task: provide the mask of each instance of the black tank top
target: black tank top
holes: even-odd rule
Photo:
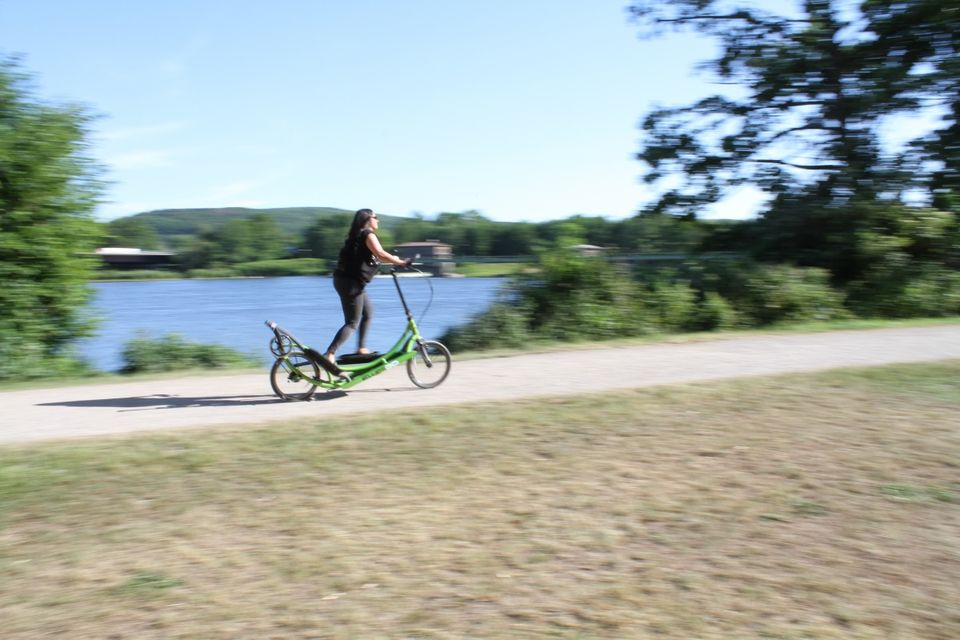
[[[354,239],[347,238],[343,247],[340,251],[336,271],[358,279],[365,283],[369,283],[379,270],[380,261],[375,257],[366,244],[366,240],[371,230],[365,229]]]

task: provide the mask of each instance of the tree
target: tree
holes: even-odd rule
[[[547,222],[539,226],[538,230],[542,247],[557,248],[564,248],[568,249],[572,246],[585,243],[586,239],[584,225],[575,217],[566,219]]]
[[[185,271],[207,268],[213,265],[217,251],[217,233],[205,225],[200,227],[195,235],[177,239],[175,248],[176,254],[176,260],[180,270]]]
[[[929,199],[949,200],[957,182],[957,13],[955,4],[934,0],[862,0],[859,12],[850,12],[841,0],[803,0],[798,17],[784,17],[756,9],[730,6],[721,0],[638,0],[630,10],[649,35],[658,35],[668,28],[688,28],[719,40],[721,55],[703,65],[725,85],[736,86],[686,107],[656,109],[642,122],[648,138],[638,157],[649,166],[645,181],[663,186],[661,195],[645,212],[695,218],[701,209],[746,184],[762,188],[772,199],[762,213],[756,248],[758,256],[828,268],[839,283],[862,276],[863,264],[855,248],[863,231],[872,227],[877,202],[893,205],[924,189]],[[910,154],[894,154],[883,146],[882,125],[892,115],[910,113],[934,105],[948,106],[954,115],[952,125],[910,145]]]
[[[874,123],[879,115],[874,98],[860,89],[862,43],[845,35],[851,24],[839,18],[831,0],[806,0],[802,18],[788,19],[758,10],[740,8],[724,10],[720,0],[674,0],[667,2],[646,0],[631,7],[637,18],[658,29],[667,25],[687,27],[720,40],[721,56],[702,65],[726,85],[736,85],[742,91],[713,95],[687,107],[659,109],[648,115],[643,124],[649,138],[639,157],[652,168],[645,179],[653,184],[677,173],[684,173],[682,185],[668,189],[649,210],[695,218],[699,209],[718,200],[734,188],[747,184],[762,186],[775,195],[798,187],[817,194],[822,202],[865,195],[874,196],[879,150]]]
[[[106,224],[105,241],[109,246],[133,247],[148,250],[157,250],[160,246],[159,238],[154,228],[141,218],[134,216],[110,221]]]
[[[217,266],[253,261],[255,257],[252,249],[253,241],[252,229],[246,219],[232,219],[227,222],[218,230],[210,235],[210,239],[215,242],[214,262]]]
[[[499,223],[495,228],[491,241],[490,254],[496,256],[508,256],[529,255],[533,253],[533,248],[536,238],[536,226],[532,223]]]
[[[79,106],[44,103],[32,96],[27,77],[13,61],[1,61],[0,66],[0,283],[0,379],[43,371],[54,362],[62,362],[71,342],[92,331],[92,323],[82,312],[92,293],[88,283],[95,262],[92,256],[98,230],[91,217],[102,189],[99,168],[86,156],[89,115]]]
[[[935,207],[960,214],[960,201],[956,198],[960,190],[960,7],[954,2],[939,0],[864,0],[860,7],[869,33],[874,37],[869,46],[870,59],[875,73],[874,84],[907,107],[934,110],[945,115],[941,124],[932,135],[916,141],[905,155],[908,171],[917,186],[931,194],[930,202]]]
[[[412,217],[398,219],[391,227],[398,243],[413,242],[419,242],[424,241],[428,238],[436,237],[434,226],[420,213],[415,213]],[[342,239],[346,234],[346,232],[341,232],[341,245]]]
[[[651,254],[660,253],[689,253],[698,250],[708,227],[704,224],[694,221],[666,216],[638,216],[615,223],[614,243],[618,244],[620,249],[627,252],[635,252]]]
[[[461,214],[464,227],[462,238],[462,245],[459,249],[464,255],[489,255],[494,232],[494,223],[475,211],[469,211]]]
[[[329,216],[320,217],[304,231],[304,247],[312,257],[335,261],[347,235],[353,218],[353,214],[336,214]]]
[[[196,256],[201,256],[206,250],[204,246],[213,247],[209,255],[213,265],[218,266],[248,262],[281,258],[285,252],[287,243],[283,235],[272,218],[267,213],[259,213],[247,218],[231,219],[216,230],[207,229],[198,235],[199,241],[195,243]]]
[[[265,213],[259,213],[245,220],[251,237],[250,251],[252,260],[267,260],[280,258],[285,255],[289,243],[271,216]]]

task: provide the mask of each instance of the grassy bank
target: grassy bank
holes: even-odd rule
[[[95,280],[100,281],[175,279],[212,279],[258,277],[308,276],[328,274],[330,269],[327,260],[311,258],[294,258],[296,259],[265,260],[211,268],[184,271],[170,270],[118,270],[103,269],[94,273]]]
[[[268,638],[953,638],[960,634],[960,525],[960,433],[960,361],[673,387],[584,397],[451,408],[240,429],[0,449],[0,600],[5,638]]]
[[[333,267],[328,260],[309,258],[295,258],[297,259],[266,260],[212,268],[183,271],[169,270],[130,270],[102,269],[94,273],[95,280],[101,281],[221,278],[267,277],[328,275]],[[533,268],[529,263],[464,263],[456,265],[456,274],[468,277],[503,277],[515,275]]]
[[[518,263],[458,263],[455,268],[457,274],[467,277],[507,277],[523,273],[535,268],[535,266],[529,263]]]

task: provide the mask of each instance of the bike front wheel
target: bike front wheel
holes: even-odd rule
[[[320,379],[320,371],[318,365],[304,354],[300,352],[293,352],[285,357],[278,358],[272,367],[270,377],[271,385],[276,395],[285,400],[308,400],[318,385],[314,381]]]
[[[424,389],[436,387],[444,381],[449,373],[452,361],[450,352],[442,343],[435,341],[424,341],[415,346],[415,354],[413,358],[407,361],[407,370],[410,380],[417,386]]]

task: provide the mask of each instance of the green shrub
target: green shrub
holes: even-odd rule
[[[910,316],[917,317],[923,316],[928,317],[951,315],[960,315],[960,273],[942,268],[931,268],[907,281],[903,290],[902,305],[897,311],[910,310]]]
[[[567,297],[567,307],[565,311],[559,309],[547,317],[541,319],[536,330],[538,336],[550,340],[568,341],[601,340],[642,334],[648,332],[650,327],[642,321],[642,316],[631,312],[637,306],[624,295],[601,297],[590,291],[584,291]]]
[[[830,285],[828,272],[824,269],[762,264],[740,258],[720,260],[692,260],[676,268],[646,267],[635,277],[622,265],[600,258],[587,258],[556,251],[541,258],[536,272],[516,277],[511,299],[498,302],[489,311],[444,336],[444,340],[459,349],[481,349],[499,346],[516,346],[534,339],[558,341],[599,340],[644,335],[654,332],[708,331],[738,327],[849,318],[842,295]],[[918,289],[916,295],[927,295],[927,291]]]
[[[900,318],[960,315],[960,272],[934,263],[922,265],[910,264],[903,253],[889,254],[884,261],[866,274],[865,278],[850,285],[849,305],[860,314],[869,317],[881,317]]]
[[[12,359],[0,357],[0,381],[15,381],[66,378],[79,378],[102,373],[83,360],[75,356],[69,348],[59,355],[50,355],[44,352],[41,346],[34,342],[22,342],[16,346],[17,356],[25,362],[29,362],[30,366],[23,366],[22,362]],[[3,345],[0,345],[0,355],[3,355]]]
[[[691,331],[708,331],[732,329],[738,325],[739,315],[728,301],[715,292],[706,292],[689,318],[684,328]]]
[[[828,272],[824,269],[809,267],[804,268],[785,265],[760,265],[746,278],[741,296],[733,302],[756,326],[784,323],[831,320],[849,317],[849,312],[844,308],[842,295],[830,285]]]
[[[442,342],[454,351],[464,351],[500,348],[516,348],[525,345],[532,337],[528,327],[530,323],[527,310],[524,306],[508,300],[503,299],[494,303],[489,309],[475,317],[465,324],[447,331],[441,338]]]
[[[521,299],[530,304],[531,333],[547,339],[568,341],[606,339],[648,333],[656,323],[649,320],[643,305],[640,287],[625,266],[600,258],[585,258],[572,252],[552,251],[541,256],[537,271],[520,277],[518,289]]]
[[[169,334],[157,340],[143,334],[125,344],[122,353],[124,365],[120,373],[153,373],[192,369],[217,368],[215,369],[254,367],[262,364],[254,356],[241,353],[222,345],[206,344],[188,341],[176,334]]]
[[[845,307],[843,293],[831,286],[828,272],[820,268],[761,263],[741,257],[704,260],[691,260],[681,268],[690,277],[692,284],[702,295],[701,305],[706,304],[707,296],[712,293],[721,297],[728,307],[715,320],[722,326],[764,326],[781,323],[833,320],[851,316]],[[709,304],[716,312],[720,312],[720,304],[714,297]]]
[[[626,269],[599,258],[584,258],[572,252],[556,250],[541,254],[536,271],[516,276],[509,292],[484,313],[445,335],[443,341],[458,350],[520,346],[532,340],[574,341],[607,339],[644,334],[656,329],[658,323],[647,311],[639,286]]]
[[[689,282],[683,281],[671,281],[667,279],[661,279],[653,283],[643,295],[643,305],[653,317],[658,328],[665,331],[674,332],[686,330],[692,325],[697,309],[697,291],[691,287]]]

